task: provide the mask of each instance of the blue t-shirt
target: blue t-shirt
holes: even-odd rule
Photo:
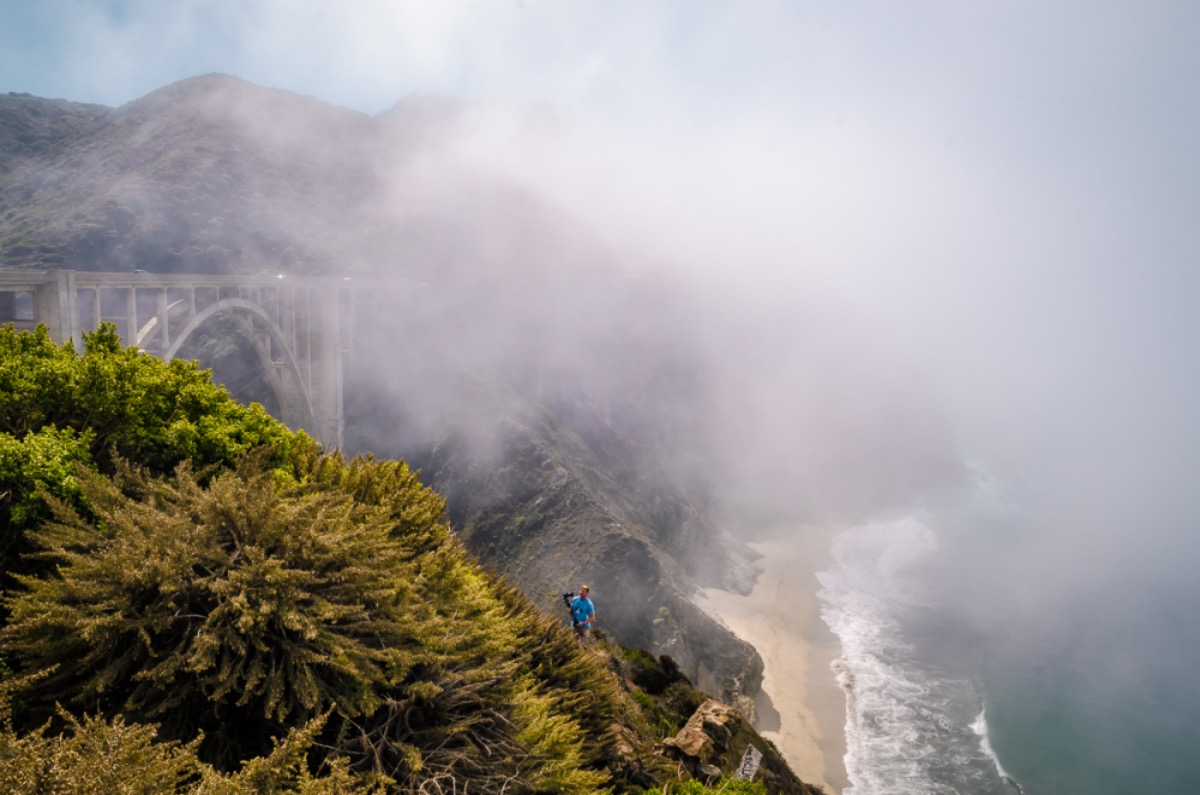
[[[576,624],[582,624],[588,621],[595,612],[594,606],[590,599],[586,597],[576,596],[571,603],[571,611]]]

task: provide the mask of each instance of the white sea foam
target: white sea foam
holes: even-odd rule
[[[978,695],[967,682],[940,675],[923,664],[919,652],[905,636],[905,617],[924,606],[917,568],[938,551],[937,535],[917,516],[853,528],[834,538],[831,570],[819,573],[822,618],[842,642],[842,659],[833,664],[838,681],[847,694],[846,767],[851,786],[844,795],[950,795],[954,793],[991,793],[999,783],[995,755],[983,752],[970,722],[978,703]],[[976,705],[964,713],[963,704]]]
[[[998,773],[1005,778],[1009,777],[995,753],[990,743],[986,718],[986,709],[980,711],[980,713],[976,720],[972,723],[971,728],[980,737],[980,747],[982,751],[993,763]]]
[[[986,707],[980,713],[976,720],[972,723],[971,728],[979,738],[980,748],[982,752],[993,764],[997,773],[1003,781],[1010,785],[1018,793],[1024,792],[1018,782],[1006,771],[991,745],[986,718]]]

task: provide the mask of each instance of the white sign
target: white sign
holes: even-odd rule
[[[738,780],[752,780],[757,771],[760,762],[762,758],[762,754],[756,747],[751,744],[747,748],[738,767],[734,777]]]

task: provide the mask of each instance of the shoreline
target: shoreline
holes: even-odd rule
[[[756,730],[776,745],[796,774],[807,783],[822,786],[833,795],[849,787],[844,760],[846,752],[845,728],[846,700],[830,665],[841,655],[838,640],[820,619],[816,573],[828,567],[833,528],[806,525],[775,528],[762,539],[748,545],[762,556],[757,562],[763,569],[748,597],[716,588],[701,589],[697,604],[754,647],[765,661],[762,691],[757,700]]]

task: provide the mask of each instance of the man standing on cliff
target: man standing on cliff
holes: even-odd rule
[[[573,620],[573,624],[577,638],[581,647],[587,647],[591,627],[595,619],[595,608],[588,596],[589,588],[586,584],[581,586],[579,594],[570,602],[570,609]]]

